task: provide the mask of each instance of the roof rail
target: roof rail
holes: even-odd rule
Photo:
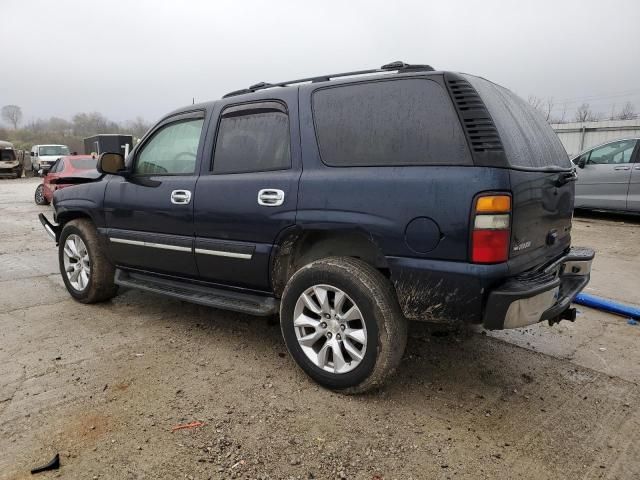
[[[230,92],[221,97],[223,98],[250,93],[260,90],[277,87],[284,87],[302,83],[313,83],[329,81],[336,78],[376,73],[382,73],[392,71],[400,73],[423,71],[435,71],[432,67],[428,65],[407,64],[401,61],[396,61],[384,65],[380,68],[341,73],[311,77],[283,82],[273,83],[260,82],[247,88]]]

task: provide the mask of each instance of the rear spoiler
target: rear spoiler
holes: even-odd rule
[[[100,180],[104,175],[98,171],[74,176],[64,177],[60,177],[51,179],[50,183],[53,184],[76,185],[77,184],[89,183]]]

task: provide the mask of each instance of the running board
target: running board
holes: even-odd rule
[[[270,316],[278,313],[279,303],[276,298],[232,291],[161,278],[150,275],[130,272],[117,269],[115,276],[115,283],[121,286],[128,287],[168,296],[189,302],[210,307],[233,311],[259,316]]]

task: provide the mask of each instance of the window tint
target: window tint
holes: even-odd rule
[[[161,128],[143,147],[137,157],[135,168],[135,174],[185,174],[194,173],[198,146],[203,124],[203,119],[195,119],[173,123]]]
[[[238,173],[277,170],[290,168],[291,164],[290,155],[290,140],[288,116],[282,111],[272,111],[236,112],[222,118],[220,124],[216,144],[213,163],[213,173]]]
[[[626,140],[611,143],[597,148],[593,149],[589,157],[588,163],[593,164],[613,164],[630,163],[633,151],[636,144],[636,140]]]
[[[416,78],[353,84],[317,90],[313,95],[313,113],[322,161],[330,166],[364,166],[452,164],[472,164],[466,141],[456,113],[446,91],[438,84],[430,80]]]

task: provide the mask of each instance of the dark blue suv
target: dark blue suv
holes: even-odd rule
[[[400,363],[406,343],[407,319],[480,323],[490,329],[519,327],[546,320],[552,323],[576,318],[570,302],[589,280],[593,250],[570,247],[575,175],[563,147],[550,127],[530,106],[506,89],[479,77],[396,62],[380,68],[273,84],[262,83],[226,95],[223,99],[182,108],[166,116],[146,134],[127,159],[116,153],[102,154],[98,166],[101,178],[75,180],[78,185],[54,193],[55,224],[41,216],[42,223],[59,245],[59,269],[70,294],[80,302],[91,303],[113,298],[119,286],[136,288],[210,306],[258,315],[280,314],[282,332],[290,353],[303,370],[323,386],[345,392],[361,392],[380,384]]]

